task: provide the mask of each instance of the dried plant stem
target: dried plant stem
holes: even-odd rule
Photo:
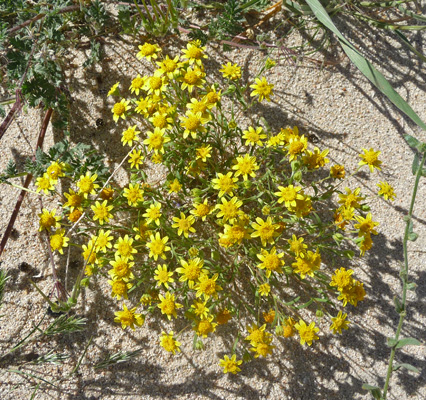
[[[26,194],[26,190],[22,190],[19,196],[12,214],[7,227],[1,241],[0,246],[0,255],[2,254],[5,248],[7,242],[12,230],[16,219],[19,213],[19,211]],[[42,147],[44,140],[46,131],[53,111],[50,107],[47,111],[43,120],[34,154],[32,159],[35,161],[35,156],[37,149]],[[23,187],[27,189],[33,177],[32,174],[28,174],[25,180]]]

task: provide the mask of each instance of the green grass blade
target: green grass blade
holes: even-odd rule
[[[409,117],[420,127],[426,131],[426,125],[415,112],[411,107],[392,87],[386,79],[369,61],[364,58],[340,32],[334,24],[324,8],[318,0],[306,0],[307,3],[311,8],[314,14],[320,22],[330,30],[338,37],[343,49],[350,59],[361,72],[384,94],[386,95],[391,102]]]
[[[414,52],[419,58],[426,62],[426,57],[416,49],[402,33],[397,30],[396,29],[395,33],[403,42],[406,46],[410,48],[410,50]]]
[[[418,14],[412,11],[407,9],[401,5],[400,5],[396,7],[398,8],[397,9],[406,15],[411,17],[412,18],[422,21],[426,21],[426,16],[422,15],[423,14]]]

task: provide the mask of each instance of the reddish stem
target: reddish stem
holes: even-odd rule
[[[26,194],[26,190],[22,190],[19,196],[12,214],[7,227],[1,241],[0,246],[0,256],[1,256],[5,248],[7,242],[12,230],[16,219],[19,213],[20,208]],[[50,107],[46,113],[41,127],[34,154],[32,158],[35,162],[35,158],[37,149],[42,147],[44,140],[46,131],[53,111]],[[32,174],[28,174],[25,180],[23,187],[27,189],[33,177]]]

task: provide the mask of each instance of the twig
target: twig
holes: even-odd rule
[[[12,214],[7,227],[1,241],[0,246],[0,255],[2,255],[9,237],[13,228],[15,221],[19,213],[20,208],[26,194],[26,190],[22,190],[19,196]],[[37,149],[42,147],[44,140],[46,131],[53,111],[50,107],[46,113],[41,127],[34,154],[32,158],[35,162],[35,158]],[[24,183],[23,187],[27,189],[34,175],[28,174]]]
[[[7,35],[10,36],[14,36],[18,31],[27,26],[43,18],[48,14],[44,13],[41,13],[31,19],[28,20],[15,27],[11,28],[7,31]],[[56,12],[58,13],[56,14],[62,14],[64,13],[76,11],[80,9],[80,5],[76,5],[72,6],[68,6]]]

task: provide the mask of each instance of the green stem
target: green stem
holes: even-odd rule
[[[398,326],[395,335],[395,343],[391,351],[385,384],[383,391],[383,400],[386,400],[387,393],[390,379],[393,369],[393,363],[396,351],[396,347],[398,342],[399,337],[406,314],[406,302],[408,278],[408,254],[407,245],[410,228],[409,228],[413,211],[418,188],[419,181],[422,174],[423,165],[426,163],[426,151],[423,155],[422,160],[419,166],[416,174],[416,178],[414,186],[408,215],[406,219],[406,225],[403,243],[404,267],[402,277],[403,284],[402,305]]]

